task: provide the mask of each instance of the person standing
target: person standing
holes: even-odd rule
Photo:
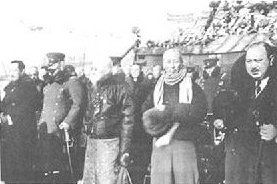
[[[225,122],[221,119],[216,120],[217,125],[225,125],[228,129],[229,133],[225,140],[226,144],[225,175],[226,184],[231,184],[235,183],[240,184],[272,184],[277,183],[277,146],[276,142],[277,130],[277,97],[276,92],[277,88],[276,61],[276,48],[265,42],[255,42],[250,45],[244,58],[233,65],[231,76],[231,88],[236,91],[237,95],[234,106],[235,113],[230,122]]]
[[[79,118],[81,112],[83,95],[82,94],[82,88],[75,84],[74,80],[69,80],[69,78],[63,70],[62,66],[65,56],[63,53],[48,53],[47,55],[49,62],[47,69],[50,75],[49,82],[44,88],[44,93],[43,106],[39,123],[39,146],[38,150],[39,154],[38,164],[38,168],[46,177],[40,182],[59,182],[70,183],[75,177],[70,173],[72,165],[70,165],[68,151],[65,142],[66,133],[68,132],[74,135],[75,131],[79,129],[80,125]]]
[[[32,79],[25,74],[25,66],[23,61],[11,61],[10,70],[10,83],[4,88],[5,95],[1,104],[1,162],[2,180],[8,183],[30,183],[34,182],[34,173],[32,169],[34,162],[34,151],[37,139],[37,128],[35,112],[39,107],[40,103],[39,96],[36,86]]]
[[[84,126],[83,122],[84,114],[85,116],[87,94],[86,93],[85,87],[77,76],[75,69],[72,65],[65,65],[63,70],[65,74],[66,81],[64,84],[64,88],[65,92],[69,95],[70,101],[71,106],[67,116],[63,122],[67,122],[72,126],[65,131],[69,131],[70,135],[74,141],[71,153],[72,164],[74,177],[74,182],[82,179],[83,166],[84,162],[84,152],[81,147],[83,143],[83,133],[82,131]]]
[[[112,62],[110,59],[107,63],[102,65],[96,72],[91,79],[93,84],[93,88],[89,90],[90,98],[87,115],[88,124],[87,133],[88,134],[84,173],[83,178],[83,183],[88,184],[92,183],[99,184],[115,184],[118,179],[118,170],[122,167],[127,167],[129,162],[131,141],[132,133],[134,124],[133,115],[133,102],[130,96],[127,88],[128,86],[122,78],[121,74],[112,74]]]
[[[129,86],[130,93],[134,103],[134,127],[132,139],[131,152],[133,163],[130,167],[130,173],[133,183],[143,183],[144,176],[147,174],[147,169],[150,163],[151,158],[152,144],[152,137],[146,133],[143,127],[142,118],[142,105],[151,91],[151,85],[150,81],[146,78],[141,70],[141,66],[137,64],[133,64],[131,68],[131,75],[125,79],[128,82]]]
[[[212,107],[213,101],[215,97],[220,89],[222,81],[221,77],[223,76],[223,72],[222,74],[221,69],[218,65],[218,60],[219,59],[215,58],[204,59],[204,66],[202,79],[203,85],[203,90],[205,93],[207,99],[208,105],[208,113],[211,114],[212,114]]]
[[[203,121],[206,114],[207,106],[205,95],[201,88],[191,80],[191,75],[187,75],[187,61],[182,59],[180,51],[175,47],[164,52],[163,59],[163,65],[165,72],[159,79],[155,87],[153,94],[148,99],[144,105],[144,109],[148,109],[150,110],[145,111],[143,117],[145,127],[147,132],[152,132],[154,137],[154,142],[151,161],[151,184],[199,184],[199,174],[197,165],[197,161],[195,141],[197,139],[201,122]],[[152,107],[154,104],[154,108],[150,109]],[[156,116],[157,113],[161,115]]]

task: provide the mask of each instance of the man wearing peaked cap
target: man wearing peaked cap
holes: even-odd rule
[[[121,63],[122,57],[116,56],[111,56],[110,58],[112,61],[113,66],[119,65],[120,67]]]
[[[222,77],[223,73],[221,73],[221,68],[217,65],[218,59],[219,58],[211,58],[203,60],[204,64],[202,80],[203,89],[205,93],[207,99],[208,105],[208,113],[212,113],[212,107],[213,101],[215,97],[221,88],[223,86],[219,85],[225,81],[222,81],[221,79],[221,75]]]
[[[110,58],[112,62],[112,72],[113,74],[117,74],[120,73],[121,65],[121,63],[122,57],[117,56],[114,56],[110,57]]]
[[[50,74],[51,80],[48,85],[46,85],[43,91],[44,95],[43,103],[43,107],[39,123],[39,157],[38,169],[43,173],[47,173],[46,181],[40,181],[51,183],[48,179],[54,177],[56,172],[60,173],[57,180],[60,182],[68,182],[72,179],[68,175],[69,171],[68,163],[65,155],[62,143],[65,141],[62,139],[65,129],[71,133],[75,132],[76,128],[79,128],[79,118],[82,100],[82,89],[75,80],[70,80],[74,66],[67,66],[65,70],[69,72],[68,77],[61,67],[61,63],[64,59],[65,55],[61,53],[48,53],[47,56],[49,60],[48,70]]]
[[[202,62],[204,62],[204,68],[210,68],[217,65],[218,59],[219,58],[208,58],[210,59],[206,59]]]

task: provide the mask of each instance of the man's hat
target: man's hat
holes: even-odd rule
[[[47,53],[46,55],[48,59],[49,63],[48,65],[50,66],[54,64],[59,62],[64,61],[65,55],[65,54],[57,52],[49,52],[51,53]]]
[[[206,59],[203,61],[205,66],[205,68],[210,68],[217,65],[217,61],[220,59],[217,58],[210,58]]]
[[[74,66],[70,65],[65,65],[64,67],[64,71],[67,76],[73,76],[77,75],[75,71],[75,70]]]
[[[112,61],[113,66],[117,66],[122,64],[121,63],[122,57],[115,56],[111,56],[110,58]]]

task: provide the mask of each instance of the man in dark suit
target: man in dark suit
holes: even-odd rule
[[[32,79],[25,74],[25,64],[21,61],[11,61],[10,77],[11,81],[4,89],[5,95],[1,105],[2,114],[1,115],[1,159],[2,179],[8,183],[30,183],[34,182],[32,166],[33,168],[34,151],[36,140],[37,129],[35,113],[40,103],[39,96],[36,86]]]
[[[276,49],[265,42],[258,42],[251,45],[248,49],[244,60],[238,61],[242,63],[235,63],[232,69],[232,80],[231,87],[237,92],[234,109],[235,114],[229,122],[223,122],[229,129],[229,134],[226,139],[226,151],[225,172],[226,184],[261,184],[272,184],[277,183],[277,145],[275,140],[277,133],[277,97],[276,93],[277,89],[276,64]],[[237,78],[237,74],[244,77]],[[238,74],[234,71],[240,71]]]

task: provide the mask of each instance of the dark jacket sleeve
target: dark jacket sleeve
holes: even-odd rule
[[[70,125],[70,126],[73,130],[78,122],[78,118],[81,112],[82,107],[84,104],[83,100],[84,98],[84,92],[83,88],[81,84],[78,80],[71,80],[73,81],[69,81],[66,85],[67,85],[66,89],[67,88],[69,96],[72,101],[72,104],[68,113],[63,122],[64,122]]]
[[[154,102],[153,95],[154,89],[152,89],[148,94],[147,98],[146,99],[142,105],[142,109],[141,107],[142,113],[154,107]]]
[[[134,106],[132,98],[131,99],[130,95],[127,90],[126,87],[122,86],[121,90],[122,92],[121,93],[120,100],[122,104],[122,112],[123,116],[122,123],[121,135],[120,144],[120,153],[123,154],[130,151],[131,141],[133,131],[134,123]]]

